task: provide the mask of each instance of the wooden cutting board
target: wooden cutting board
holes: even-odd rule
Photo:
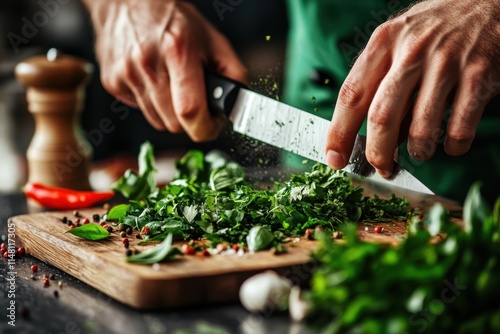
[[[125,263],[125,249],[117,232],[113,232],[109,239],[101,241],[88,241],[66,233],[69,227],[60,221],[65,216],[74,220],[72,212],[47,212],[15,216],[10,219],[16,226],[16,241],[25,248],[27,253],[56,267],[121,302],[135,308],[142,309],[172,308],[198,304],[204,304],[237,301],[240,286],[245,279],[259,272],[270,269],[277,271],[296,284],[306,285],[316,264],[311,261],[310,254],[317,246],[316,242],[303,238],[293,247],[287,246],[287,254],[274,255],[269,251],[263,251],[252,254],[247,253],[241,256],[234,254],[204,256],[200,254],[179,256],[177,260],[153,266]],[[393,223],[389,224],[377,224],[384,227],[383,233],[374,234],[374,226],[367,226],[369,231],[365,231],[365,225],[360,224],[360,237],[368,241],[395,244],[400,236],[405,234],[406,228],[404,223]],[[138,241],[133,235],[130,239],[130,248],[142,251],[154,246],[137,245]],[[93,213],[104,214],[103,210],[98,209],[80,210],[80,215],[91,219]],[[181,243],[175,244],[180,247]]]

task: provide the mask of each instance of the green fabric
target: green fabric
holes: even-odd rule
[[[326,119],[331,118],[340,87],[360,49],[364,47],[375,27],[385,21],[391,13],[396,13],[407,7],[412,1],[381,0],[288,0],[288,7],[290,23],[284,93],[283,97],[284,101],[298,108],[315,113]],[[491,202],[500,194],[500,97],[496,105],[491,104],[480,124],[474,145],[469,153],[461,157],[449,157],[440,148],[433,159],[424,163],[413,160],[408,155],[405,142],[400,148],[400,162],[403,167],[411,172],[437,194],[460,201],[464,199],[468,189],[473,182],[479,180],[483,181],[483,191]],[[325,70],[334,75],[332,86],[323,86],[313,83],[310,77],[315,68]],[[296,171],[306,170],[310,164],[304,166],[303,158],[283,152],[283,162]],[[366,133],[365,124],[359,133]]]

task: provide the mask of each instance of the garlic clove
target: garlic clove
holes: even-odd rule
[[[271,313],[276,310],[286,310],[288,306],[288,298],[292,284],[289,280],[273,271],[267,271],[253,276],[244,281],[240,288],[239,295],[241,304],[250,312],[262,312]]]
[[[305,300],[301,298],[301,290],[299,286],[293,286],[290,291],[289,300],[289,312],[291,317],[293,321],[300,322],[306,318],[310,311],[310,306]]]

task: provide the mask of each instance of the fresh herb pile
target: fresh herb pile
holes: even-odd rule
[[[304,296],[312,306],[308,322],[325,333],[500,333],[500,235],[500,197],[492,211],[481,197],[477,183],[471,189],[464,205],[464,229],[449,220],[447,212],[441,205],[435,205],[423,221],[414,216],[407,236],[397,248],[363,242],[358,239],[353,226],[345,226],[344,233],[348,242],[340,244],[332,242],[331,238],[323,237],[321,248],[316,252],[315,257],[318,262],[318,268],[313,275],[311,291]],[[438,236],[439,231],[447,236],[443,239]]]
[[[168,234],[173,234],[176,239],[190,240],[204,238],[216,243],[223,242],[251,245],[254,251],[280,245],[285,237],[303,235],[306,230],[320,226],[323,230],[331,232],[346,222],[407,220],[410,204],[404,199],[393,197],[387,200],[363,196],[363,189],[354,186],[345,173],[320,164],[315,165],[310,172],[294,175],[287,182],[275,183],[273,187],[258,188],[247,182],[241,166],[224,158],[221,154],[215,153],[204,154],[195,150],[189,152],[181,159],[176,162],[177,171],[173,181],[161,189],[157,189],[154,179],[154,156],[151,144],[144,143],[139,154],[139,174],[129,170],[113,187],[129,199],[129,203],[112,208],[108,214],[107,220],[115,220],[141,231],[143,242],[164,240]]]

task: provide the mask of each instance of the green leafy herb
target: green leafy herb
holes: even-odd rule
[[[106,229],[101,226],[97,224],[85,224],[78,227],[70,229],[64,233],[69,233],[87,240],[95,241],[99,240],[106,239],[110,234]]]
[[[119,204],[121,205],[117,205],[112,208],[111,208],[106,217],[106,220],[116,220],[121,221],[125,216],[129,209],[129,205],[125,204]]]
[[[308,323],[320,333],[500,333],[500,290],[497,285],[500,280],[500,224],[481,196],[477,184],[471,188],[465,203],[464,216],[466,229],[462,230],[457,224],[451,221],[447,212],[440,204],[436,204],[422,221],[418,216],[413,217],[407,238],[403,239],[398,247],[394,247],[364,242],[358,238],[355,226],[349,224],[342,228],[346,243],[335,243],[329,238],[322,238],[320,248],[314,255],[317,265],[311,283],[311,291],[304,295],[312,306]],[[436,243],[436,236],[440,230],[447,237]],[[500,206],[500,197],[495,207]]]
[[[156,171],[154,167],[154,158],[153,147],[150,142],[146,142],[141,145],[138,162],[139,168],[139,174],[129,169],[124,174],[112,187],[115,190],[121,192],[124,197],[131,200],[141,200],[145,198],[156,189],[156,183],[154,177]]]
[[[156,263],[173,258],[176,255],[180,253],[179,249],[171,247],[172,243],[173,236],[170,232],[165,238],[162,242],[155,247],[141,253],[127,257],[127,262],[142,264],[151,264]]]
[[[253,252],[265,249],[271,245],[274,240],[274,236],[272,232],[266,228],[261,226],[255,226],[250,229],[246,239],[249,250]]]
[[[260,226],[276,237],[274,243],[280,243],[279,235],[296,236],[303,235],[306,230],[320,225],[325,231],[331,231],[348,222],[407,220],[410,205],[405,199],[393,197],[387,200],[378,198],[363,197],[363,188],[355,187],[344,172],[333,170],[323,164],[316,164],[309,172],[292,176],[286,182],[277,182],[267,188],[259,188],[246,182],[244,169],[235,162],[231,162],[221,152],[211,152],[205,155],[200,151],[193,150],[188,152],[183,158],[176,161],[176,171],[173,181],[161,189],[152,189],[139,200],[129,200],[127,211],[123,206],[111,210],[112,217],[119,220],[124,224],[140,230],[146,225],[150,232],[148,236],[144,236],[144,241],[162,239],[169,233],[180,239],[193,239],[206,238],[215,242],[227,241],[231,243],[246,244],[250,230],[255,226]],[[152,173],[154,169],[151,155],[141,154],[150,158],[142,160],[151,161],[140,171],[144,174]],[[150,147],[141,151],[152,152]]]

